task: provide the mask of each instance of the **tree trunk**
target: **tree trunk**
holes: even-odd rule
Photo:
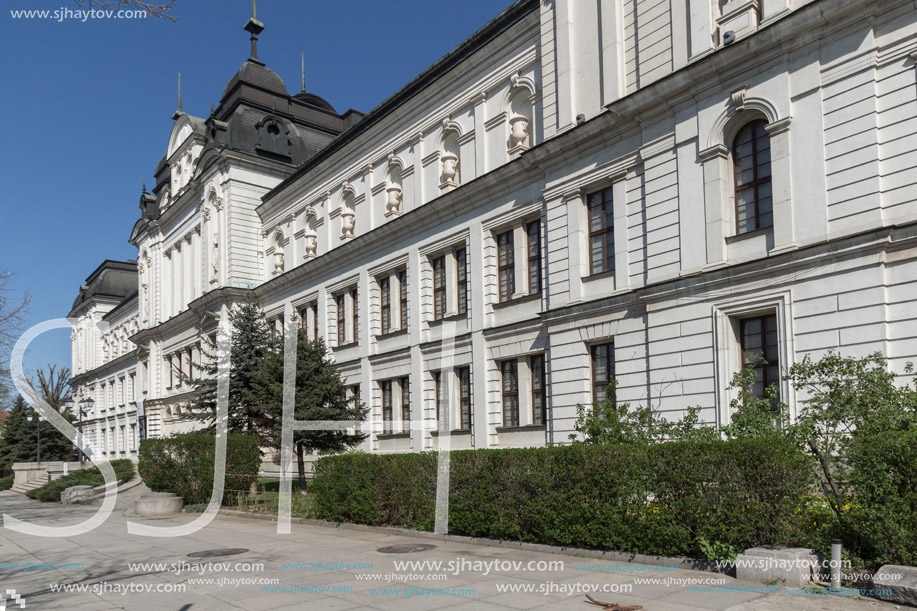
[[[840,491],[835,481],[828,461],[818,448],[816,443],[812,438],[808,438],[807,441],[808,446],[819,462],[827,483],[833,496],[832,502],[828,502],[835,517],[839,517],[838,507],[840,502]]]
[[[298,468],[300,492],[305,492],[306,488],[305,470],[304,451],[303,444],[300,442],[296,444]]]

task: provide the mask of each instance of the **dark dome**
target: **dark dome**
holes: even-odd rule
[[[233,76],[224,89],[222,98],[225,98],[230,91],[234,88],[237,83],[241,82],[266,90],[272,93],[287,96],[287,91],[286,86],[280,77],[261,63],[248,59],[242,65],[237,74]]]
[[[305,92],[301,92],[294,95],[293,98],[307,105],[320,109],[336,113],[336,111],[332,105],[324,99],[317,95]]]

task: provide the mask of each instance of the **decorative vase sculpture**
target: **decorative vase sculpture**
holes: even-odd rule
[[[443,186],[458,186],[458,158],[456,154],[448,152],[444,152],[441,157],[442,165],[442,176]]]
[[[317,236],[314,234],[307,234],[305,237],[305,254],[304,259],[310,259],[315,258],[317,253]]]
[[[510,120],[511,132],[511,140],[513,147],[522,146],[526,146],[528,139],[528,133],[529,121],[527,117],[523,116],[516,116]]]
[[[275,252],[273,256],[274,266],[274,275],[282,274],[284,270],[284,252]]]
[[[355,214],[352,210],[345,208],[342,214],[342,234],[341,239],[350,239],[354,237],[355,219]]]
[[[393,184],[386,189],[387,194],[386,215],[397,215],[401,213],[402,193],[401,187]]]

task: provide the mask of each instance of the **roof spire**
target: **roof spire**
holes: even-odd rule
[[[302,53],[301,58],[301,93],[305,93],[305,86],[304,63],[304,52],[300,52]]]
[[[252,16],[246,23],[244,27],[245,30],[251,33],[251,54],[249,60],[263,65],[263,63],[259,60],[257,52],[257,42],[258,36],[264,29],[264,24],[256,19],[256,0],[252,0]]]
[[[145,181],[143,181],[142,184],[142,194],[146,194],[147,192]]]
[[[182,107],[182,102],[181,79],[181,74],[179,71],[178,76],[178,80],[177,103],[177,110],[173,113],[172,117],[173,121],[183,114]]]

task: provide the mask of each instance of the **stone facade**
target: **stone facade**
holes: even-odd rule
[[[165,435],[192,426],[183,417],[202,343],[231,305],[252,294],[274,321],[296,320],[327,341],[348,384],[371,409],[368,452],[417,451],[439,447],[435,421],[448,419],[452,448],[510,447],[565,442],[573,429],[577,405],[590,403],[613,374],[619,402],[651,403],[674,418],[696,404],[707,422],[728,423],[731,376],[760,349],[771,367],[759,367],[763,381],[776,381],[793,414],[799,401],[778,375],[806,354],[883,352],[898,371],[917,354],[917,213],[912,182],[917,133],[915,78],[917,35],[913,6],[905,2],[762,0],[758,2],[521,0],[366,116],[322,110],[329,129],[297,114],[295,97],[258,83],[248,92],[287,102],[286,125],[326,135],[294,160],[214,146],[213,129],[232,121],[228,98],[207,121],[178,113],[169,148],[131,238],[138,248],[138,294],[112,325],[139,319],[123,366],[135,367],[148,435]],[[77,369],[76,395],[97,395],[105,364]],[[428,423],[428,431],[406,426],[406,419]],[[96,355],[105,341],[94,334]]]

